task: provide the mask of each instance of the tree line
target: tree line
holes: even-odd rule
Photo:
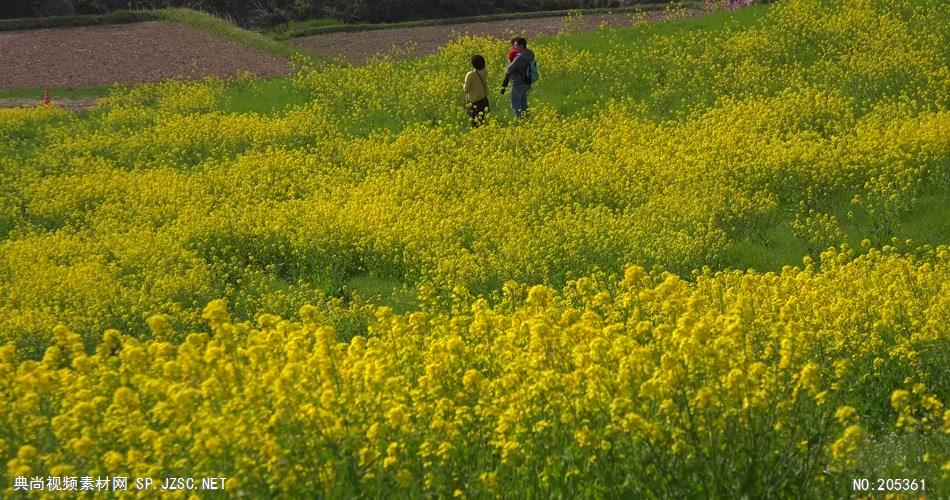
[[[400,0],[108,0],[9,0],[0,10],[0,18],[36,17],[89,14],[102,14],[119,10],[138,10],[183,7],[207,12],[245,26],[267,26],[289,21],[313,18],[330,18],[346,22],[391,22],[438,17],[456,17],[493,14],[509,12],[524,12],[587,8],[629,7],[639,4],[654,3],[658,0]]]

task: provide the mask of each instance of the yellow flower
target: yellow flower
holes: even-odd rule
[[[167,318],[163,315],[154,315],[148,318],[147,323],[152,333],[154,339],[168,339],[168,336],[171,331]]]
[[[899,389],[893,392],[890,399],[891,406],[896,410],[900,411],[904,407],[909,403],[910,399],[910,394],[907,390]]]
[[[859,447],[863,439],[864,433],[860,426],[856,425],[850,425],[845,430],[841,437],[831,445],[831,456],[837,460],[847,460]]]
[[[412,481],[412,475],[409,470],[404,468],[397,471],[395,475],[395,479],[398,484],[403,487],[406,487],[410,485]]]
[[[852,423],[857,420],[856,412],[854,408],[850,406],[841,406],[836,410],[835,415],[836,421],[837,419],[839,423],[844,424]]]
[[[539,307],[545,307],[551,299],[551,291],[546,287],[542,285],[535,285],[530,288],[528,294],[527,303]]]
[[[211,324],[214,326],[226,322],[230,321],[230,320],[225,301],[220,299],[215,299],[207,304],[202,314],[202,318],[206,319]]]
[[[34,459],[37,455],[37,451],[35,447],[31,445],[25,445],[20,447],[17,453],[17,458],[24,462],[28,462]]]
[[[478,370],[472,369],[468,369],[463,376],[463,386],[468,390],[473,390],[477,389],[478,385],[483,379],[481,374]]]
[[[389,422],[390,426],[395,427],[393,428],[399,427],[405,422],[407,414],[405,408],[400,405],[396,405],[387,412],[387,418]]]
[[[485,488],[491,491],[495,489],[497,485],[497,474],[494,472],[482,472],[479,476],[480,481],[481,481]]]
[[[819,393],[821,389],[821,378],[818,364],[809,362],[803,367],[799,375],[799,385],[815,395]]]
[[[103,457],[103,463],[108,471],[115,472],[119,471],[122,466],[124,462],[124,458],[121,453],[114,451],[108,451]]]

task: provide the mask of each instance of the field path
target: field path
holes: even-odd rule
[[[433,26],[379,29],[366,31],[329,33],[291,39],[287,41],[302,51],[312,53],[323,58],[336,60],[352,64],[362,64],[377,56],[384,55],[396,58],[405,58],[434,53],[439,48],[465,34],[481,36],[490,35],[505,39],[520,35],[529,38],[558,34],[566,30],[579,31],[590,31],[598,29],[602,25],[613,28],[631,26],[638,22],[663,20],[672,16],[667,11],[644,11],[640,17],[630,13],[584,15],[570,20],[565,16],[518,19],[512,19]],[[691,16],[703,14],[705,10],[692,9],[680,14]]]

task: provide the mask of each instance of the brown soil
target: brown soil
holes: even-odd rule
[[[359,32],[330,33],[292,39],[288,41],[302,51],[310,52],[327,59],[333,59],[352,64],[362,64],[377,56],[390,56],[397,59],[434,53],[440,47],[466,34],[478,36],[490,35],[505,39],[521,35],[529,39],[539,36],[553,35],[566,31],[592,31],[603,25],[611,28],[629,27],[638,22],[661,20],[670,17],[669,13],[662,11],[643,12],[643,18],[638,18],[631,13],[619,14],[585,15],[569,20],[565,17],[549,17],[493,21],[435,26],[383,29]],[[698,15],[705,11],[694,10],[685,12],[688,15]]]
[[[199,32],[182,25],[165,22],[144,22],[131,24],[69,28],[43,29],[0,32],[0,61],[4,62],[0,71],[0,90],[43,87],[69,87],[158,81],[173,78],[200,78],[212,75],[222,77],[233,76],[246,71],[260,75],[286,74],[290,71],[289,63],[284,59],[245,47],[237,43]]]

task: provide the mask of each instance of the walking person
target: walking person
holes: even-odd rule
[[[471,119],[472,126],[477,127],[485,122],[486,116],[490,109],[488,97],[486,61],[482,55],[475,54],[471,57],[470,62],[473,69],[466,74],[463,86],[466,98],[466,107]]]
[[[521,36],[513,40],[517,54],[506,68],[501,90],[501,95],[505,93],[507,87],[510,81],[512,87],[511,94],[511,107],[516,117],[521,118],[527,113],[528,107],[527,98],[530,87],[536,78],[536,63],[534,53],[527,47],[527,40]]]

